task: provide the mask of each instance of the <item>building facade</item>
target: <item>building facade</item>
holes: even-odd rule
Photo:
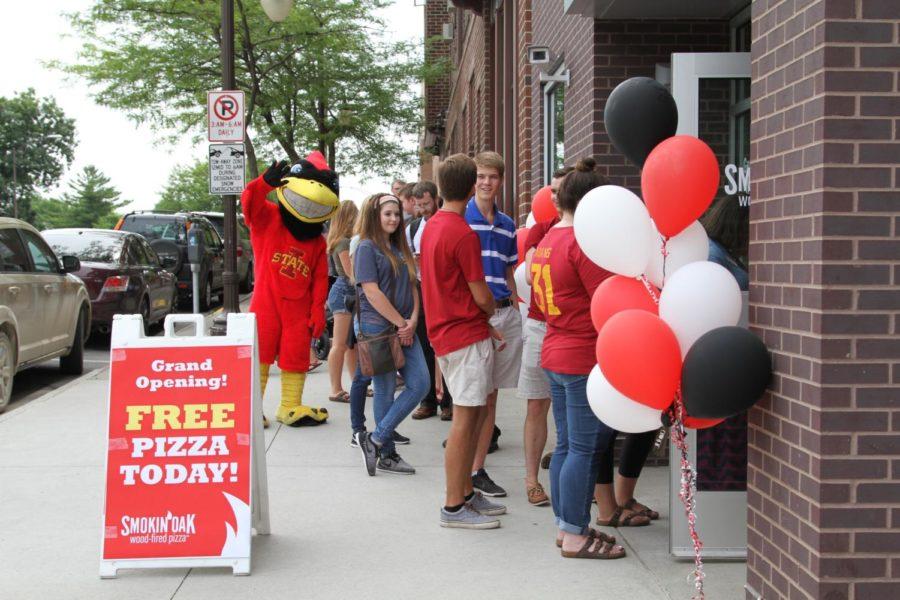
[[[775,375],[766,396],[720,440],[698,434],[693,444],[731,457],[740,467],[698,459],[701,493],[740,517],[748,569],[746,598],[877,599],[900,597],[900,317],[900,13],[897,0],[724,0],[712,2],[629,0],[427,0],[427,31],[439,32],[451,67],[442,93],[426,91],[426,120],[432,136],[422,172],[445,155],[496,149],[507,160],[502,207],[524,224],[533,193],[548,182],[554,169],[586,156],[595,156],[612,182],[639,192],[639,172],[611,147],[603,125],[604,102],[617,83],[634,76],[648,76],[670,86],[679,104],[680,131],[704,138],[720,159],[722,184],[717,200],[739,206],[748,241],[743,257],[750,276],[748,323],[772,351]],[[714,508],[699,517],[716,519]]]

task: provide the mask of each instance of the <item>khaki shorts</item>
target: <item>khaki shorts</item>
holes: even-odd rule
[[[547,326],[545,322],[532,319],[526,319],[523,329],[524,342],[517,396],[521,399],[543,399],[550,398],[550,382],[541,366],[541,353]]]
[[[445,355],[438,357],[438,364],[451,394],[455,405],[471,407],[486,406],[486,396],[494,389],[492,375],[495,352],[490,338],[486,338]]]
[[[517,387],[518,383],[523,347],[523,332],[521,315],[517,309],[511,306],[497,310],[490,320],[490,324],[503,335],[506,346],[502,351],[495,353],[492,377],[494,389],[508,389]]]

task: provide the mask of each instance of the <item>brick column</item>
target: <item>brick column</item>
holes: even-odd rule
[[[531,209],[532,191],[531,187],[532,139],[532,95],[531,90],[532,68],[528,60],[528,48],[532,43],[532,15],[531,0],[517,0],[516,43],[517,68],[516,77],[516,147],[518,153],[516,159],[518,163],[517,174],[517,184],[518,196],[515,200],[519,207],[519,226],[524,226],[527,216]]]
[[[900,58],[897,0],[757,0],[753,1],[751,265],[751,324],[773,352],[776,371],[770,392],[750,414],[748,508],[748,587],[766,598],[853,600],[900,598],[900,328],[900,240],[900,192]]]

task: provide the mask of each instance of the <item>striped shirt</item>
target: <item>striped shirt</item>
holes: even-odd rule
[[[481,213],[473,197],[468,203],[465,214],[465,220],[477,234],[480,242],[482,263],[486,281],[496,300],[501,300],[511,297],[511,292],[507,284],[506,273],[508,267],[515,267],[517,263],[517,248],[515,224],[512,219],[503,213],[494,204],[494,224],[489,223]]]

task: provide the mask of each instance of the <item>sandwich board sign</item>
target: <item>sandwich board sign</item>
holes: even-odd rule
[[[244,110],[244,92],[239,90],[225,90],[221,91],[208,91],[208,142],[243,142],[245,135]]]
[[[100,577],[113,578],[119,569],[230,566],[234,575],[249,575],[252,529],[261,534],[269,534],[268,499],[255,315],[234,312],[227,316],[227,336],[207,336],[203,315],[167,315],[162,337],[144,337],[141,315],[119,315],[114,318],[112,332]],[[193,335],[176,335],[176,325],[193,325]]]
[[[233,144],[209,144],[209,190],[211,195],[234,195],[241,194],[245,186],[245,151],[243,143]]]

